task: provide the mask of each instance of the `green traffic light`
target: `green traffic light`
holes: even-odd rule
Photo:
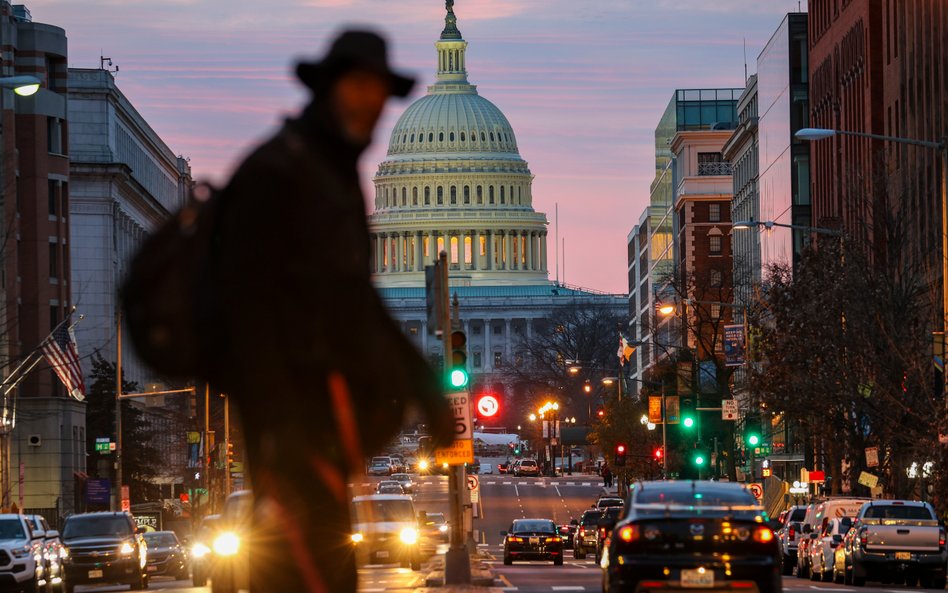
[[[464,370],[460,369],[453,369],[450,373],[449,378],[450,384],[452,387],[457,389],[465,387],[469,381],[468,373]]]
[[[695,456],[694,461],[695,465],[701,466],[705,464],[705,460],[704,456],[699,454]]]
[[[682,421],[682,423],[685,428],[689,428],[689,429],[694,427],[695,421],[693,417],[689,416],[685,416]]]
[[[758,435],[752,434],[748,436],[747,440],[749,445],[753,446],[757,446],[760,442],[760,438]]]

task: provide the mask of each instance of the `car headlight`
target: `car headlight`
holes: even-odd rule
[[[213,545],[214,552],[220,556],[232,556],[237,554],[240,544],[240,539],[234,532],[226,532],[221,534],[214,540]]]
[[[191,554],[196,558],[202,558],[209,554],[212,551],[205,544],[198,542],[193,546],[191,550]]]
[[[439,531],[443,533],[446,533],[448,530],[448,526],[446,525],[443,525],[439,526]]]
[[[21,547],[15,548],[11,551],[13,556],[17,558],[21,558],[25,557],[30,554],[32,550],[32,546],[25,546]]]
[[[134,547],[131,543],[127,542],[123,542],[119,549],[119,553],[124,556],[132,555],[135,551]]]
[[[418,537],[418,533],[416,529],[410,527],[406,527],[400,532],[399,536],[402,542],[407,545],[413,545],[417,543]]]
[[[362,533],[357,532],[352,534],[351,534],[350,538],[353,543],[359,543],[363,541],[364,537]]]
[[[429,465],[428,461],[424,460],[423,460],[418,463],[419,470],[427,470]]]
[[[69,552],[68,548],[64,547],[61,547],[59,551],[59,558],[63,560],[69,557]]]

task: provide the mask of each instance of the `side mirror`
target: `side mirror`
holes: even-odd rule
[[[46,538],[51,539],[55,539],[60,537],[60,534],[58,530],[50,530],[46,532]]]
[[[811,533],[813,530],[812,525],[811,525],[807,523],[803,525],[803,527],[802,532],[806,534]]]
[[[569,525],[576,526],[579,524],[578,520],[574,519],[571,519],[569,523]]]
[[[500,531],[499,534],[503,537],[507,537],[505,536],[509,533],[506,531]]]
[[[818,534],[816,532],[812,532],[812,530],[809,535],[809,539],[814,540],[815,540],[818,538]]]
[[[142,534],[146,533],[146,531],[145,527],[137,527],[135,531],[136,534]]]
[[[34,530],[32,533],[32,539],[44,539],[46,538],[46,534],[47,533],[42,530]]]
[[[841,542],[843,538],[842,535],[837,534],[832,536],[832,540],[837,543]]]
[[[768,525],[772,531],[776,532],[780,530],[783,526],[779,520],[773,519],[768,522]]]

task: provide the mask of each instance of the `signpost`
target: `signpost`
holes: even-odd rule
[[[858,479],[858,483],[867,487],[871,490],[875,488],[878,484],[878,477],[874,475],[867,472],[861,472],[861,473]]]
[[[477,476],[473,475],[469,475],[467,478],[467,485],[470,492],[471,500],[472,504],[477,504],[479,501],[479,480]]]
[[[470,398],[468,391],[448,394],[448,398],[455,417],[455,441],[448,447],[435,450],[436,464],[461,465],[468,463],[473,463],[473,436]]]
[[[95,441],[95,451],[100,453],[109,454],[115,448],[113,443],[111,443],[109,437],[97,437]]]
[[[722,401],[722,419],[728,421],[736,421],[739,413],[738,404],[737,399],[727,399]]]
[[[869,447],[865,449],[866,463],[867,467],[878,467],[879,463],[878,454],[878,447]]]
[[[763,487],[761,483],[752,483],[748,485],[748,488],[758,501],[763,501]]]

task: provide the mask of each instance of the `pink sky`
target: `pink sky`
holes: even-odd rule
[[[565,281],[571,284],[617,293],[627,292],[626,238],[647,204],[649,184],[654,172],[654,128],[675,88],[742,87],[745,38],[750,74],[756,70],[756,57],[787,11],[797,11],[798,0],[455,0],[459,28],[468,44],[468,73],[481,94],[499,106],[513,125],[521,152],[534,174],[534,208],[547,214],[553,229],[555,203],[559,205],[559,233],[566,241]],[[389,103],[373,146],[361,166],[367,193],[397,116],[435,79],[435,43],[443,25],[443,0],[219,0],[38,0],[26,3],[36,21],[65,27],[69,40],[69,67],[98,67],[102,53],[121,67],[116,83],[174,152],[190,157],[195,177],[222,181],[244,152],[304,103],[307,96],[291,74],[296,59],[319,56],[340,26],[358,24],[380,30],[390,39],[393,63],[421,79],[414,95],[406,101]]]

